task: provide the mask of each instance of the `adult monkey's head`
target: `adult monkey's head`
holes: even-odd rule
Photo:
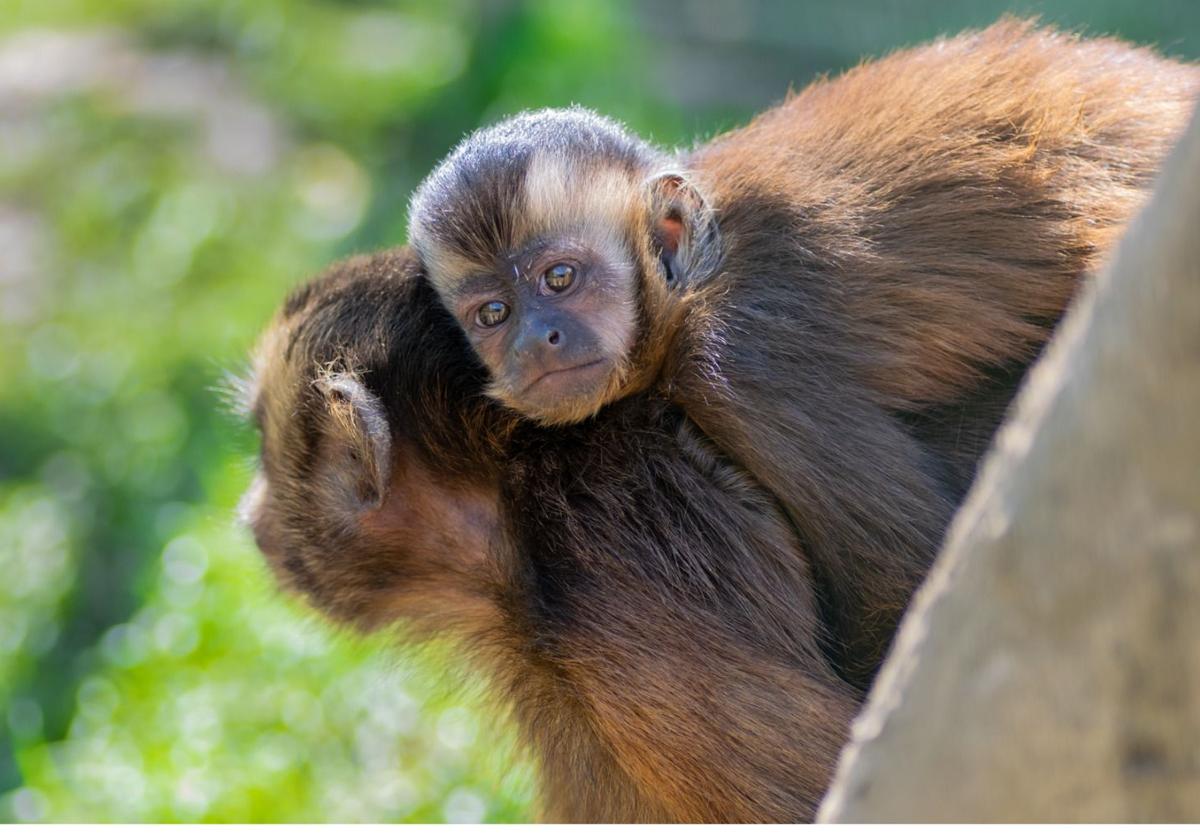
[[[432,282],[490,373],[489,394],[522,414],[547,424],[574,422],[586,418],[611,401],[648,386],[657,373],[675,321],[680,296],[673,291],[712,272],[720,251],[713,215],[699,190],[670,158],[611,121],[580,108],[525,113],[469,136],[420,186],[410,208],[410,239],[422,256]]]
[[[461,596],[484,578],[496,526],[497,493],[493,465],[507,423],[504,412],[480,396],[485,375],[422,275],[415,253],[405,248],[340,263],[290,296],[259,343],[244,403],[262,435],[259,470],[242,503],[242,513],[273,570],[288,587],[301,591],[329,616],[369,629],[400,617],[417,619],[436,611],[436,624],[444,626],[455,609],[472,610]]]

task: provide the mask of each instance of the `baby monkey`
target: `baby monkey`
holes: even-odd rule
[[[549,425],[581,421],[622,396],[648,388],[659,374],[665,345],[683,313],[680,296],[668,293],[673,283],[712,269],[691,263],[716,250],[717,239],[693,244],[705,206],[670,158],[608,120],[581,108],[527,113],[469,137],[421,186],[412,204],[410,238],[425,259],[435,285],[491,374],[489,394],[518,412]]]
[[[896,54],[811,86],[748,124],[687,153],[658,150],[611,121],[579,108],[526,113],[468,137],[423,183],[412,200],[410,233],[431,281],[490,373],[489,395],[546,426],[580,422],[629,394],[656,388],[676,401],[721,451],[777,497],[809,554],[833,637],[857,641],[833,655],[849,680],[868,683],[1025,371],[1036,357],[1085,273],[1096,266],[1140,203],[1196,100],[1198,69],[1112,40],[1084,40],[1008,19],[987,29]]]

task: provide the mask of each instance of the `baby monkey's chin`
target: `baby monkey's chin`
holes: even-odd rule
[[[615,363],[605,358],[599,358],[542,372],[521,388],[509,393],[502,401],[526,417],[546,425],[558,425],[579,422],[595,414],[608,400],[617,371]]]

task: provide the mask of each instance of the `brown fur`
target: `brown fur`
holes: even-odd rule
[[[978,33],[951,38],[863,65],[836,79],[816,83],[750,123],[706,145],[687,160],[715,206],[732,213],[748,194],[779,198],[801,218],[799,228],[774,232],[797,240],[793,246],[835,263],[831,275],[845,301],[858,374],[889,408],[912,410],[956,400],[980,382],[989,366],[1012,359],[1026,361],[1036,354],[1085,271],[1095,268],[1142,202],[1167,150],[1177,138],[1200,93],[1200,70],[1111,39],[1084,39],[1009,20]],[[737,234],[723,224],[726,238]]]
[[[841,647],[832,654],[845,676],[865,686],[883,657],[900,615],[936,552],[947,523],[1024,372],[1047,338],[1085,273],[1095,266],[1140,203],[1200,89],[1197,69],[1112,40],[1085,40],[1009,19],[987,29],[902,52],[810,87],[747,125],[675,159],[654,150],[609,121],[580,110],[526,114],[470,138],[427,180],[414,203],[413,241],[430,260],[433,282],[453,304],[446,254],[475,258],[477,273],[536,242],[567,236],[560,248],[569,254],[578,227],[619,226],[600,237],[611,243],[623,233],[629,253],[604,272],[637,288],[641,325],[607,381],[582,396],[542,405],[505,397],[531,360],[473,338],[496,383],[493,393],[524,414],[547,424],[574,422],[631,393],[655,387],[677,402],[724,454],[745,468],[780,501],[810,556],[828,621]],[[612,313],[575,303],[552,315],[568,334],[602,325]],[[545,191],[536,162],[543,147],[554,151],[558,181],[576,175],[569,189]],[[669,293],[663,261],[682,268],[682,294]],[[541,228],[525,217],[529,192],[539,195]],[[579,214],[574,207],[621,207],[622,212]],[[567,203],[554,215],[544,208],[551,192]],[[613,197],[623,183],[635,203]],[[491,293],[520,295],[501,283]]]
[[[1146,195],[1162,159],[1185,123],[1200,90],[1198,70],[1115,41],[1082,39],[1007,20],[984,31],[943,40],[860,67],[835,80],[817,83],[749,124],[699,149],[686,162],[716,212],[725,257],[718,275],[694,286],[670,390],[707,434],[779,498],[808,546],[821,589],[830,597],[833,633],[846,644],[846,673],[866,677],[877,665],[1012,395],[1087,271],[1095,267]]]
[[[413,635],[450,634],[492,678],[539,763],[544,816],[554,821],[803,821],[813,817],[861,695],[834,674],[823,655],[816,606],[804,557],[775,506],[738,472],[718,459],[679,412],[649,394],[563,432],[520,423],[479,396],[484,378],[409,254],[401,250],[345,263],[293,296],[261,344],[254,411],[263,429],[262,471],[245,511],[274,570],[330,615],[368,629],[402,619]],[[379,473],[372,455],[388,451],[388,485],[381,499],[359,479]],[[370,397],[349,386],[344,402],[328,403],[328,380],[350,376]],[[366,421],[377,402],[388,427],[381,441]]]
[[[722,234],[716,243],[689,216],[681,246],[692,282],[682,296],[642,282],[641,369],[659,384],[566,429],[523,424],[482,397],[486,378],[405,250],[347,263],[292,297],[261,347],[256,408],[264,433],[263,475],[247,502],[248,515],[275,570],[328,613],[368,628],[404,618],[416,634],[452,632],[495,681],[540,766],[545,817],[558,820],[802,820],[813,815],[859,696],[826,662],[860,685],[868,678],[1017,382],[1086,269],[1095,264],[1138,202],[1196,91],[1196,70],[1111,42],[1085,42],[1007,22],[988,31],[897,55],[819,85],[687,158],[688,177],[705,197]],[[632,253],[648,281],[656,257],[652,226],[637,222]],[[776,505],[726,454],[743,464],[786,510],[794,531]],[[386,450],[390,464],[362,463]]]

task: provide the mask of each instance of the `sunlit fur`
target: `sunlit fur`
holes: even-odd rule
[[[1085,276],[1097,266],[1148,194],[1159,167],[1193,109],[1200,89],[1198,69],[1110,39],[1088,40],[1008,19],[983,31],[940,40],[815,83],[751,122],[693,151],[682,161],[716,213],[722,242],[722,265],[711,278],[694,286],[666,379],[673,395],[716,444],[779,498],[809,550],[831,628],[848,643],[844,667],[864,677],[886,651],[897,621],[939,546],[944,529],[1023,377]]]
[[[574,421],[621,397],[648,388],[670,395],[730,459],[742,465],[778,498],[811,553],[833,627],[852,642],[845,663],[857,680],[868,681],[1026,369],[1040,351],[1085,274],[1096,266],[1146,195],[1160,163],[1197,99],[1198,69],[1109,39],[1087,40],[1007,19],[995,26],[896,54],[810,86],[751,122],[687,153],[654,152],[616,124],[578,109],[523,115],[472,136],[431,178],[413,205],[414,239],[443,292],[454,279],[444,272],[439,251],[492,255],[497,242],[474,235],[504,219],[501,249],[550,227],[609,224],[635,264],[640,326],[625,354],[621,377],[586,404],[529,407],[514,403],[493,380],[493,395],[544,424]],[[655,225],[672,193],[685,225],[682,289],[667,294],[654,243]],[[535,170],[536,150],[512,156],[508,142],[518,132],[526,146],[551,143],[553,166]],[[622,177],[638,210],[626,218],[592,209],[618,207]],[[686,173],[681,190],[644,190],[646,183],[672,187]]]
[[[721,226],[728,239],[763,221],[749,198],[782,199],[797,219],[787,228],[770,231],[815,267],[809,276],[775,274],[771,282],[802,284],[818,279],[842,297],[854,370],[895,409],[911,410],[955,400],[968,388],[982,383],[995,363],[1034,356],[1085,273],[1097,266],[1145,198],[1162,161],[1198,100],[1200,69],[1112,39],[1087,39],[1007,19],[983,31],[945,39],[856,67],[842,76],[814,83],[743,127],[716,138],[685,158],[709,200],[722,211]],[[723,271],[731,288],[739,282],[729,264]]]
[[[705,223],[687,234],[708,267],[678,294],[638,276],[648,385],[579,424],[549,429],[520,422],[482,395],[486,378],[407,251],[347,263],[292,297],[262,345],[256,411],[264,430],[264,475],[248,502],[249,516],[279,574],[330,614],[368,627],[402,617],[426,632],[452,631],[495,680],[539,762],[545,817],[563,820],[797,820],[811,818],[859,695],[848,683],[868,680],[1011,394],[1086,270],[1097,263],[1141,199],[1196,95],[1196,69],[1109,41],[1084,41],[1010,22],[906,52],[807,89],[752,123],[675,162],[655,160],[654,171],[684,171],[721,230],[718,243]],[[316,379],[332,370],[357,376],[387,416],[392,464],[382,504],[363,486],[359,437],[339,435]],[[497,222],[455,234],[492,248],[518,209],[502,179],[465,194]],[[635,264],[654,260],[647,222],[631,236]]]

